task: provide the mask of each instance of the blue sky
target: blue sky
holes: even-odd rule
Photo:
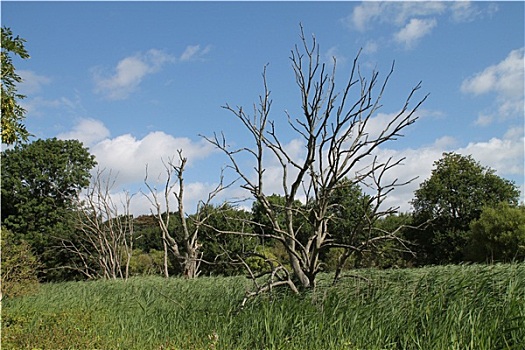
[[[406,157],[404,165],[391,172],[391,178],[406,179],[419,176],[416,181],[393,192],[387,203],[409,211],[413,192],[430,174],[433,163],[445,152],[469,153],[482,164],[496,170],[498,175],[514,181],[524,190],[524,2],[134,2],[25,2],[3,1],[1,5],[1,24],[27,40],[26,47],[32,58],[13,61],[25,81],[18,89],[28,97],[22,102],[27,111],[26,126],[38,138],[75,138],[81,140],[97,158],[100,166],[119,174],[114,189],[115,195],[125,190],[135,192],[142,189],[146,163],[151,179],[164,174],[161,160],[176,154],[181,147],[189,160],[186,177],[188,212],[215,184],[227,159],[199,136],[224,131],[230,143],[249,146],[249,137],[231,113],[220,107],[227,103],[252,108],[262,90],[261,70],[268,63],[267,77],[273,100],[271,118],[278,122],[285,118],[285,109],[292,114],[299,112],[298,91],[289,60],[290,52],[299,41],[299,22],[307,35],[315,34],[323,60],[329,63],[335,55],[341,85],[347,76],[356,53],[361,48],[360,66],[365,76],[375,67],[384,78],[395,59],[395,70],[384,97],[383,106],[375,120],[379,125],[400,109],[411,88],[422,80],[418,98],[431,94],[418,113],[420,119],[406,131],[403,139],[384,145],[377,153],[381,156]],[[292,151],[300,155],[303,146],[289,129],[283,127],[280,134]],[[133,209],[136,213],[149,212],[148,201],[138,194],[134,198]],[[278,175],[268,179],[268,191],[279,193]],[[233,188],[223,196],[243,196],[239,188]],[[270,161],[267,165],[269,174],[279,169]]]

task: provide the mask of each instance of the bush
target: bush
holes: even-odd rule
[[[163,275],[164,258],[163,253],[164,252],[153,249],[152,248],[148,254],[140,249],[134,249],[132,253],[130,264],[130,275]],[[170,260],[169,262],[169,269],[172,268]]]
[[[24,241],[16,241],[12,232],[9,229],[1,228],[1,245],[0,249],[1,259],[1,298],[6,297],[14,297],[31,294],[37,291],[39,284],[37,276],[37,271],[39,264],[32,252],[29,244]]]
[[[470,226],[471,230],[470,238],[466,255],[470,260],[478,262],[508,262],[516,260],[521,261],[525,260],[525,206],[512,206],[506,203],[501,203],[493,208],[489,207],[484,207],[479,219],[472,222]]]

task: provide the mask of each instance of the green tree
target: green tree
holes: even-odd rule
[[[135,243],[136,248],[143,251],[147,253],[151,250],[161,251],[163,248],[161,235],[161,231],[157,222],[157,220],[154,216],[150,214],[151,215],[140,215],[134,219],[134,228],[136,236]]]
[[[16,84],[22,82],[22,78],[16,73],[11,54],[16,55],[25,60],[30,57],[24,46],[25,40],[18,36],[14,37],[10,28],[2,27],[1,32],[1,130],[2,143],[7,144],[13,144],[27,141],[31,134],[27,131],[25,125],[21,122],[24,120],[26,111],[21,107],[18,101],[24,99],[25,95],[18,94]]]
[[[162,273],[165,266],[163,266],[164,262],[162,231],[158,223],[158,219],[152,214],[139,216],[134,219],[134,229],[135,233],[134,254],[133,260],[142,255],[148,255],[148,258],[142,256],[141,258],[145,261],[149,259],[154,262],[155,266],[154,271]],[[168,228],[169,232],[177,233],[182,231],[182,226],[180,222],[180,215],[176,212],[169,214],[170,218]],[[168,255],[166,265],[169,274],[181,274],[182,271],[174,256]],[[160,262],[162,266],[158,271],[156,264]],[[168,215],[167,213],[163,213],[162,216]],[[131,262],[135,264],[136,260]],[[135,268],[133,273],[137,272]]]
[[[358,266],[364,252],[365,246],[360,246],[360,242],[367,241],[367,236],[373,235],[372,231],[368,230],[371,226],[367,219],[373,219],[371,203],[370,202],[371,197],[364,194],[360,186],[344,177],[335,187],[329,198],[328,205],[328,214],[330,218],[327,225],[331,239],[346,246],[341,249],[337,249],[337,256],[335,263],[336,278],[340,274],[348,259],[351,258],[354,266]],[[321,255],[322,261],[334,260],[332,249],[324,251]]]
[[[274,245],[279,242],[271,239],[271,235],[276,234],[272,221],[277,221],[280,227],[286,227],[286,198],[280,195],[272,194],[267,197],[268,204],[272,209],[274,218],[271,218],[260,201],[255,201],[252,206],[253,230],[258,236],[260,243],[267,245]],[[295,200],[292,205],[294,214],[293,219],[294,226],[302,228],[298,231],[297,240],[303,244],[308,240],[309,220],[307,211],[304,206],[299,200]]]
[[[470,226],[471,232],[469,242],[468,257],[472,260],[478,262],[509,262],[515,260],[525,260],[525,206],[511,206],[507,203],[500,203],[494,207],[484,207],[479,219],[473,221]]]
[[[53,267],[61,256],[50,249],[58,242],[53,237],[65,237],[74,233],[74,222],[76,206],[76,199],[81,189],[89,186],[90,176],[90,171],[96,164],[94,157],[78,140],[61,140],[54,139],[40,140],[27,144],[18,144],[14,148],[3,151],[1,159],[2,200],[1,205],[1,214],[2,224],[13,232],[17,238],[26,240],[31,246],[41,261],[48,268]]]
[[[404,265],[405,255],[410,256],[410,250],[404,236],[406,228],[410,227],[412,222],[411,214],[395,214],[394,210],[387,211],[384,215],[380,215],[383,209],[379,208],[373,197],[365,193],[359,184],[354,183],[347,178],[343,178],[338,184],[331,195],[328,213],[332,216],[328,224],[328,231],[335,247],[343,247],[336,249],[338,254],[336,262],[332,249],[324,254],[328,257],[322,259],[327,261],[330,268],[336,271],[335,276],[336,280],[346,264],[349,267],[360,267],[379,266],[383,267]],[[349,263],[345,263],[348,258]]]
[[[209,204],[200,208],[200,215],[194,215],[190,216],[192,224],[200,217],[207,217],[206,224],[201,230],[202,252],[202,260],[201,269],[204,274],[209,275],[232,275],[242,273],[244,268],[238,258],[247,252],[252,251],[257,244],[257,238],[248,236],[253,232],[251,225],[246,225],[245,222],[251,219],[251,213],[245,210],[239,209],[227,204],[217,206]],[[245,233],[246,235],[234,233]]]
[[[415,247],[411,244],[407,238],[409,232],[416,229],[413,225],[413,217],[412,213],[400,213],[389,215],[379,219],[374,226],[375,230],[382,232],[393,232],[397,231],[395,240],[390,240],[386,242],[366,257],[366,262],[370,265],[384,268],[391,267],[407,267],[412,266],[415,259]]]
[[[484,206],[494,207],[502,201],[517,206],[519,195],[519,191],[515,184],[496,175],[494,170],[483,166],[471,157],[453,153],[444,153],[442,158],[434,163],[434,168],[429,179],[425,180],[415,192],[415,197],[412,202],[416,222],[420,224],[430,220],[430,223],[425,230],[416,234],[414,238],[421,247],[421,263],[458,263],[464,259],[464,249],[467,239],[470,223],[480,217]]]

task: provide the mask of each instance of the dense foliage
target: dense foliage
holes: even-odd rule
[[[24,46],[25,40],[18,36],[14,36],[11,29],[3,26],[1,29],[1,123],[1,133],[2,143],[7,144],[13,144],[27,141],[30,135],[23,123],[26,111],[20,106],[19,101],[26,97],[18,93],[16,84],[22,82],[22,78],[17,73],[11,55],[19,56],[22,60],[30,57]]]
[[[479,219],[472,221],[470,226],[471,230],[469,241],[468,258],[474,261],[483,262],[492,262],[497,261],[501,262],[520,261],[525,260],[525,206],[513,207],[506,203],[501,203],[494,207],[484,207]]]
[[[1,207],[1,213],[2,225],[13,232],[16,239],[26,241],[47,268],[55,268],[63,262],[56,260],[62,258],[51,248],[57,245],[56,237],[67,237],[74,233],[75,221],[76,199],[80,190],[88,185],[90,180],[90,171],[96,164],[94,158],[78,140],[68,140],[49,139],[38,140],[28,144],[20,144],[11,149],[3,151],[1,157],[1,178],[2,182],[1,193],[2,198]]]
[[[420,255],[420,263],[457,263],[463,261],[468,254],[465,250],[471,222],[479,219],[484,207],[496,207],[502,202],[515,207],[518,203],[519,191],[515,184],[496,175],[494,170],[481,165],[471,157],[453,153],[445,153],[442,158],[434,163],[434,168],[429,179],[425,180],[415,192],[415,197],[413,201],[415,221],[419,223],[429,222],[426,230],[415,233],[413,238],[421,246]]]

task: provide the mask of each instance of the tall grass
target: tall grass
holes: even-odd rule
[[[403,270],[360,270],[334,287],[330,285],[330,276],[322,276],[316,291],[299,296],[282,291],[258,297],[241,310],[240,303],[249,284],[243,277],[223,278],[202,278],[197,280],[165,279],[158,277],[144,277],[123,281],[96,281],[43,285],[38,295],[4,300],[2,320],[2,349],[261,349],[518,349],[525,349],[525,263],[488,266],[450,266]]]

